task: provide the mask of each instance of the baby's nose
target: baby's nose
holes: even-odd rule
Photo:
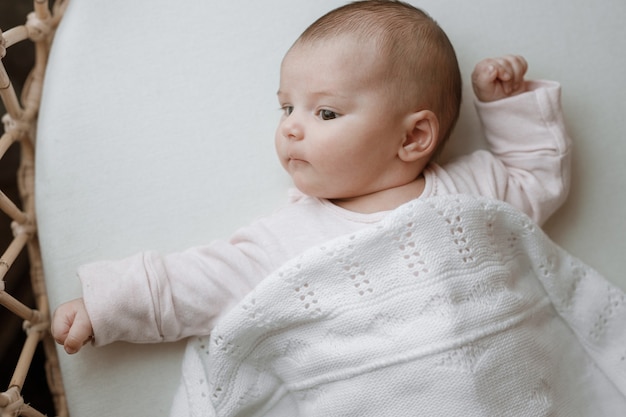
[[[303,139],[304,135],[304,129],[301,122],[298,119],[294,113],[292,113],[282,122],[281,126],[281,130],[284,137],[293,140],[299,140]]]

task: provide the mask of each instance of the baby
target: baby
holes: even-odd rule
[[[504,200],[523,211],[541,225],[565,199],[569,180],[569,140],[563,126],[559,97],[561,88],[554,82],[525,82],[526,61],[518,55],[480,61],[473,71],[472,82],[490,151],[481,150],[441,166],[433,161],[450,135],[458,117],[461,98],[461,78],[454,50],[443,30],[428,15],[410,5],[396,1],[358,1],[334,10],[314,22],[295,42],[282,61],[278,98],[283,114],[276,132],[275,145],[280,161],[298,189],[288,205],[236,232],[228,242],[222,241],[163,256],[149,251],[115,262],[97,262],[78,268],[84,296],[59,306],[52,320],[52,335],[71,355],[92,339],[96,347],[117,341],[144,343],[179,340],[192,335],[209,335],[217,320],[270,273],[305,250],[333,238],[377,223],[390,211],[414,199],[447,194],[473,194]]]

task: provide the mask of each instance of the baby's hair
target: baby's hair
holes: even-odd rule
[[[402,85],[396,91],[408,105],[416,107],[415,110],[430,109],[437,115],[440,124],[439,149],[448,138],[458,118],[461,99],[462,83],[459,67],[454,49],[446,34],[427,13],[409,4],[400,1],[386,0],[368,0],[353,2],[333,10],[321,17],[308,27],[295,43],[300,44],[322,40],[341,35],[350,35],[365,40],[375,40],[384,59],[388,60],[390,69],[389,75],[390,79],[400,79]],[[416,93],[407,97],[406,91],[410,91]]]

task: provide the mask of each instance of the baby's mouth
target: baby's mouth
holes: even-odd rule
[[[291,161],[298,162],[306,162],[305,160],[296,155],[289,154],[288,157],[288,161],[291,162]]]

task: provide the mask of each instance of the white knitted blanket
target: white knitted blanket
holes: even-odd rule
[[[530,219],[504,203],[467,196],[445,196],[411,202],[390,213],[380,224],[315,248],[294,259],[264,281],[217,325],[211,337],[191,339],[184,359],[183,381],[171,415],[180,416],[396,416],[568,416],[626,416],[626,295],[599,274],[555,245]]]

